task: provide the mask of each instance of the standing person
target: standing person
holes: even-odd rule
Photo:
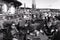
[[[2,8],[2,12],[6,14],[8,9],[7,4],[3,3]]]
[[[15,25],[16,24],[12,24],[11,29],[12,27],[11,33],[13,37],[12,40],[18,40],[19,35],[17,35],[18,33],[18,31]]]
[[[10,5],[8,12],[10,14],[15,14],[16,9],[15,8],[13,3],[9,4],[9,7]]]
[[[54,34],[54,39],[52,40],[60,40],[60,20],[56,20],[57,22],[56,21],[56,26],[58,30],[56,34]]]

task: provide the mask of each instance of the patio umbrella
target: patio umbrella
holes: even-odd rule
[[[22,4],[22,3],[16,0],[1,0],[8,3],[14,2],[13,3],[15,7],[23,5]]]
[[[15,7],[23,5],[22,4],[22,3],[18,1],[14,1],[14,3]]]

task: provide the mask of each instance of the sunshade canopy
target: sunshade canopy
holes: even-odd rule
[[[23,5],[22,4],[22,3],[16,0],[1,0],[6,2],[9,3],[13,2],[13,3],[15,7]]]

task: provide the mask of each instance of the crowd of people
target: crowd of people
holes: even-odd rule
[[[1,33],[5,34],[3,36],[3,40],[34,40],[35,37],[39,39],[37,40],[55,40],[55,35],[57,35],[58,31],[60,31],[59,27],[60,28],[59,26],[60,24],[59,25],[60,21],[58,18],[58,16],[53,16],[55,17],[49,16],[44,16],[43,19],[41,15],[40,18],[37,18],[38,15],[33,15],[32,13],[33,17],[31,15],[31,20],[30,17],[28,21],[26,17],[25,18],[26,14],[25,16],[23,15],[25,17],[19,18],[21,17],[14,18],[16,19],[11,19],[11,17],[9,17],[9,20],[6,20],[2,23],[3,27],[1,30]],[[30,15],[30,14],[29,13],[29,15]],[[29,16],[28,15],[28,17],[29,17]],[[1,25],[1,27],[2,27],[2,26]],[[44,38],[43,39],[43,37],[44,37]]]
[[[53,14],[53,13],[58,13],[58,12],[52,12],[47,10],[46,11],[41,10],[41,11],[34,10],[32,11],[32,10],[27,10],[27,9],[20,9],[20,10],[19,9],[17,10],[17,9],[15,9],[14,5],[13,5],[13,3],[10,4],[8,5],[9,8],[8,8],[8,10],[7,10],[7,5],[5,4],[2,7],[0,7],[0,9],[2,8],[2,13],[4,13],[1,15],[6,14],[4,15],[5,18],[3,20],[0,21],[0,35],[2,34],[4,36],[0,37],[0,40],[58,40],[59,38],[58,36],[60,36],[59,32],[60,32],[60,27],[59,26],[60,26],[60,18],[59,17],[60,15],[59,14]],[[1,9],[0,12],[1,12]],[[5,8],[4,7],[5,7]],[[50,9],[49,9],[50,10]],[[19,11],[18,10],[19,10]],[[8,14],[8,15],[7,15]]]

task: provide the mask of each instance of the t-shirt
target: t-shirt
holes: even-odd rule
[[[2,12],[5,12],[6,13],[8,8],[6,4],[3,4],[2,8]]]
[[[15,7],[13,6],[11,6],[8,11],[9,14],[15,14]]]

